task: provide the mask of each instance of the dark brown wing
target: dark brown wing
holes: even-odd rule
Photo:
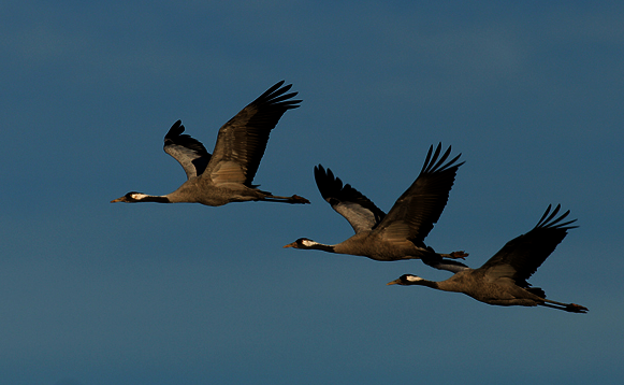
[[[447,203],[450,191],[454,183],[458,168],[465,162],[455,164],[461,154],[447,162],[451,151],[451,147],[440,157],[442,145],[439,144],[433,153],[433,146],[430,147],[420,174],[414,182],[398,199],[382,222],[378,226],[379,231],[384,231],[386,237],[406,238],[420,246],[441,215]]]
[[[271,130],[275,127],[281,117],[287,110],[299,107],[300,100],[292,100],[296,92],[286,94],[292,85],[282,86],[285,81],[280,81],[247,106],[220,128],[214,151],[206,172],[216,184],[229,183],[241,183],[250,186],[256,173],[267,144]]]
[[[486,275],[491,278],[510,277],[521,287],[528,287],[529,285],[526,281],[555,249],[558,244],[566,237],[568,230],[579,226],[570,226],[576,219],[561,223],[569,214],[569,210],[557,217],[561,207],[559,204],[551,213],[552,206],[550,204],[539,222],[532,230],[506,243],[504,247],[485,263],[479,270],[484,270]]]
[[[186,130],[180,119],[173,124],[173,125],[164,138],[164,151],[178,161],[186,172],[188,179],[202,174],[204,171],[211,157],[201,142],[186,134],[181,134]]]
[[[381,210],[369,199],[360,192],[352,187],[348,184],[343,185],[342,181],[334,175],[330,169],[325,169],[320,164],[314,168],[314,173],[317,186],[322,196],[331,206],[334,210],[345,218],[351,225],[356,233],[361,231],[370,230],[380,222],[385,217],[385,213]]]

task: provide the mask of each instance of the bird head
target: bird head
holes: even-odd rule
[[[139,202],[146,197],[147,197],[147,195],[142,193],[136,192],[132,191],[134,192],[129,192],[125,195],[121,197],[111,201],[110,203],[123,202],[130,203]]]
[[[386,284],[389,285],[397,284],[400,285],[416,285],[420,282],[424,280],[424,279],[418,276],[411,274],[405,274],[403,275],[397,279]]]
[[[306,249],[313,248],[311,247],[317,243],[307,238],[300,238],[295,241],[295,242],[285,245],[284,248],[291,248],[289,247],[295,248],[302,249]]]

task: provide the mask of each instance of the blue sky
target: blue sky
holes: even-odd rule
[[[624,377],[622,259],[624,103],[624,6],[617,2],[438,2],[285,2],[113,1],[99,4],[65,1],[6,1],[0,7],[3,149],[1,153],[0,272],[0,384],[286,384],[414,382],[480,384],[506,380],[513,383],[617,384]],[[555,300],[580,303],[591,310],[584,316],[544,308],[492,307],[462,295],[415,287],[386,287],[385,283],[409,272],[440,281],[449,275],[412,260],[385,264],[363,258],[281,248],[302,235],[324,243],[338,243],[351,235],[351,227],[322,200],[313,181],[313,167],[320,162],[386,210],[418,175],[430,144],[449,144],[464,160],[446,208],[426,242],[440,251],[467,250],[469,266],[480,266],[509,240],[533,228],[548,204],[562,203],[579,224],[529,281]],[[160,195],[172,191],[186,179],[181,167],[162,151],[163,136],[178,118],[211,152],[219,126],[281,78],[293,84],[303,102],[301,108],[287,112],[273,132],[254,182],[278,195],[300,194],[313,202],[307,206],[255,203],[233,204],[217,208],[186,204],[109,204],[110,200],[133,190]]]

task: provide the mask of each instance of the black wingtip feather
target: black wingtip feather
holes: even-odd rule
[[[450,155],[452,148],[450,145],[443,155],[438,159],[442,149],[442,143],[440,143],[436,146],[435,153],[433,147],[435,146],[431,145],[426,156],[425,161],[421,170],[421,174],[437,172],[442,172],[452,168],[457,169],[466,162],[462,162],[458,164],[455,164],[461,156],[461,153],[456,156],[448,162],[446,161]]]
[[[169,145],[176,144],[183,146],[192,150],[196,152],[200,155],[209,155],[209,154],[203,144],[199,141],[193,138],[187,134],[183,134],[185,130],[185,126],[183,125],[181,120],[177,120],[172,126],[168,132],[165,136],[164,141],[164,145],[165,147]]]
[[[363,194],[349,184],[344,184],[340,178],[336,177],[329,168],[325,168],[320,164],[314,167],[314,174],[316,183],[323,199],[333,206],[342,202],[350,202],[355,203],[363,207],[372,212],[376,219],[377,223],[387,215]]]
[[[556,228],[566,230],[579,227],[577,226],[569,226],[578,220],[576,219],[561,223],[570,213],[570,209],[558,217],[556,217],[562,207],[559,203],[555,208],[551,214],[552,204],[549,205],[535,227],[536,228]]]
[[[335,177],[333,173],[329,168],[325,169],[320,163],[319,165],[314,167],[314,174],[316,183],[323,198],[324,199],[329,202],[329,199],[332,198],[332,193],[343,190],[343,183],[340,178]]]
[[[292,87],[292,84],[289,84],[282,87],[284,80],[282,80],[271,87],[260,96],[252,103],[261,104],[270,104],[275,106],[279,106],[287,110],[290,109],[294,109],[300,107],[299,103],[303,100],[294,100],[290,99],[298,94],[298,92],[293,92],[286,94]]]
[[[185,128],[181,120],[177,120],[172,126],[165,136],[165,143],[167,140],[171,140],[171,138],[178,136],[184,132]]]

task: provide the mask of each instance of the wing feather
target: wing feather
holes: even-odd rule
[[[202,143],[187,134],[181,134],[186,130],[180,119],[172,125],[164,139],[164,151],[178,161],[181,165],[186,173],[188,179],[201,175],[204,171],[211,157]]]
[[[569,210],[557,217],[561,207],[557,205],[551,214],[552,205],[549,205],[543,216],[535,227],[527,233],[519,236],[509,242],[479,269],[486,271],[486,275],[494,278],[505,277],[511,277],[521,288],[530,286],[526,281],[549,256],[567,235],[568,230],[579,226],[570,226],[576,219],[565,222],[561,222],[570,214]]]
[[[285,112],[290,109],[298,108],[301,101],[292,99],[298,92],[286,93],[293,85],[282,86],[285,81],[280,81],[244,108],[220,128],[212,157],[207,167],[208,172],[214,183],[241,183],[250,186],[256,173],[265,150],[271,131]]]
[[[338,178],[334,176],[333,172],[319,164],[314,169],[314,173],[317,186],[324,200],[328,202],[334,210],[344,217],[350,224],[356,233],[367,230],[371,230],[375,226],[385,217],[385,213],[381,210],[369,199],[349,184],[345,184]]]
[[[434,153],[432,145],[428,152],[420,174],[410,187],[400,196],[382,222],[378,226],[379,231],[384,231],[387,238],[406,238],[418,245],[422,244],[425,238],[433,228],[441,215],[447,203],[458,169],[464,162],[456,163],[461,154],[448,161],[451,151],[451,146],[440,157],[442,145],[438,144]]]

